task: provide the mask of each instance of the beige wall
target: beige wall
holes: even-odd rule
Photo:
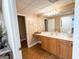
[[[55,22],[55,31],[60,32],[60,22],[61,18],[60,20],[61,17],[60,16],[56,16],[55,18],[54,16]]]
[[[28,40],[28,45],[30,45],[36,42],[38,41],[32,38],[34,37],[32,36],[34,32],[40,32],[45,31],[44,22],[44,18],[37,16],[33,14],[26,14],[26,26],[27,34],[28,38],[27,36]]]
[[[54,18],[54,31],[60,32],[61,28],[60,30],[61,20],[61,16],[56,16],[48,19],[52,19],[53,20]]]

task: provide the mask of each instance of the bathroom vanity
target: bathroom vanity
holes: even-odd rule
[[[66,34],[64,33],[52,33],[48,32],[44,32],[42,33],[33,35],[34,37],[35,38],[41,41],[41,46],[42,48],[50,53],[55,55],[61,59],[72,59],[72,44],[73,46],[72,38]]]

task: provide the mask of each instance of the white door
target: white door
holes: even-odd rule
[[[55,28],[55,20],[53,19],[48,19],[48,32],[54,32]]]
[[[8,41],[13,53],[13,58],[16,59],[22,59],[22,54],[20,49],[21,47],[20,42],[20,38],[19,33],[18,24],[16,12],[16,2],[15,1],[17,0],[2,0],[2,9],[5,23],[7,31],[8,37]]]

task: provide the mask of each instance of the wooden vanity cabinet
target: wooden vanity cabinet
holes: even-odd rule
[[[42,48],[50,53],[55,55],[59,57],[61,59],[72,59],[72,43],[73,42],[64,40],[52,38],[41,36]]]
[[[67,42],[62,40],[59,40],[56,42],[60,44],[56,46],[58,47],[59,46],[58,50],[59,49],[58,51],[59,53],[58,57],[60,57],[62,59],[68,59],[68,51]]]
[[[69,41],[60,39],[52,38],[44,36],[37,36],[37,39],[38,37],[41,42],[41,47],[45,50],[52,54],[56,55],[57,56],[61,59],[72,59],[72,41]]]
[[[44,49],[49,52],[56,55],[56,40],[54,39],[42,36],[41,37],[41,41],[42,45],[41,45],[43,49]]]
[[[62,59],[72,59],[72,42],[70,41],[61,40],[57,40],[57,52],[56,56],[57,56]]]
[[[47,37],[41,36],[40,39],[42,44],[41,47],[47,51],[49,51],[49,45],[48,41],[49,41]]]
[[[73,47],[72,49],[73,45],[73,42],[69,41],[67,45],[68,49],[68,59],[72,59],[72,51]]]
[[[56,54],[57,57],[60,57],[60,44],[59,40],[55,41],[57,42],[56,51],[57,51]]]
[[[50,38],[49,39],[48,44],[49,44],[48,48],[49,46],[49,52],[55,55],[56,55],[57,51],[56,48],[57,50],[56,46],[57,48],[57,42],[56,41],[58,40]]]

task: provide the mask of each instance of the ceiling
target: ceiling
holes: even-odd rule
[[[17,10],[19,12],[25,12],[32,11],[36,11],[40,9],[44,8],[51,5],[50,1],[49,3],[48,0],[16,0]]]
[[[2,7],[2,0],[0,0],[0,10]]]
[[[59,0],[55,2],[55,0],[50,0],[54,2],[50,2],[49,0],[16,0],[16,2],[17,12],[21,14],[22,12],[22,14],[26,14],[28,12],[38,14],[45,13],[51,10],[53,11],[53,9],[56,9],[60,7],[61,6],[66,5],[74,1],[72,0]]]

